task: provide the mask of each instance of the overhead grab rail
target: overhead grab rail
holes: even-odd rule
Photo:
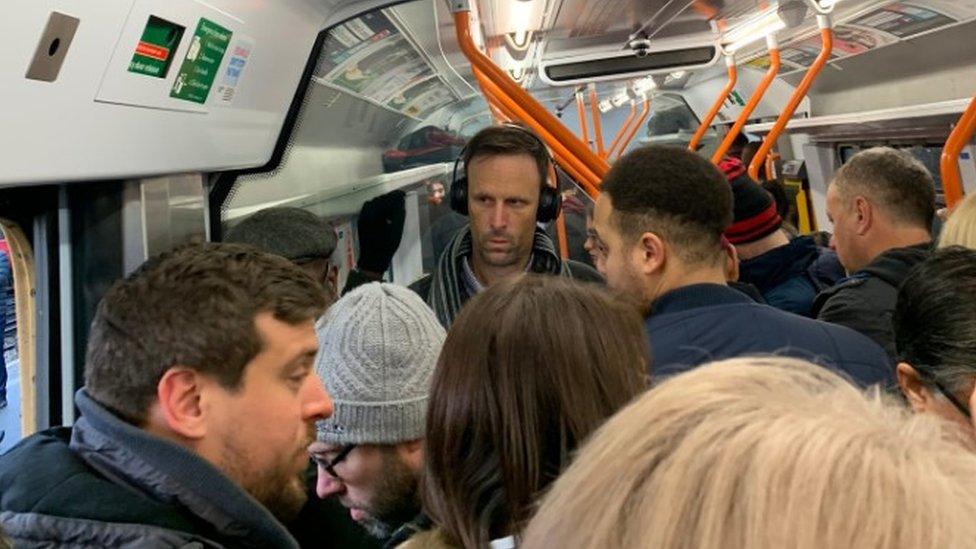
[[[696,151],[701,140],[714,119],[736,84],[737,80],[737,72],[735,63],[734,54],[730,54],[725,55],[726,64],[728,68],[728,79],[727,83],[706,115],[702,120],[698,128],[689,143],[688,148],[691,151]]]
[[[616,152],[616,158],[619,158],[626,150],[649,114],[650,106],[650,100],[645,96],[643,100],[643,105],[641,114],[630,129],[628,131],[627,137],[620,143],[619,148]]]
[[[532,127],[549,146],[552,151],[554,158],[566,172],[578,182],[588,194],[595,199],[599,193],[598,188],[599,180],[579,159],[574,156],[543,127],[535,122],[521,106],[508,97],[503,95],[500,89],[483,75],[476,67],[471,68],[481,83],[486,94],[490,101],[497,103],[503,112],[512,120],[520,120]]]
[[[580,138],[584,144],[591,148],[588,130],[586,112],[584,98],[581,90],[576,90],[575,93],[580,131]]]
[[[601,124],[601,114],[599,109],[595,83],[589,84],[589,93],[590,107],[594,132],[595,149],[600,158],[606,158],[605,154],[604,143]]]
[[[630,102],[630,112],[617,134],[611,143],[604,156],[604,158],[609,158],[613,153],[622,139],[628,132],[631,124],[637,116],[637,112],[636,101],[632,99]]]
[[[581,163],[595,178],[587,181],[594,187],[598,187],[600,180],[609,170],[609,164],[590,150],[559,121],[476,47],[473,41],[470,28],[470,9],[469,0],[455,0],[452,5],[454,15],[457,39],[459,46],[472,65],[480,70],[486,78],[486,82],[494,85],[500,93],[498,99],[508,98],[518,109],[512,109],[516,115],[520,111],[526,115],[520,119],[539,131],[541,137],[555,150],[558,145]]]
[[[951,209],[962,199],[964,192],[962,185],[958,159],[962,150],[976,131],[976,97],[974,97],[950,134],[944,146],[940,159],[940,171],[943,190],[947,206]]]
[[[739,134],[777,76],[781,65],[780,53],[777,41],[774,34],[769,34],[766,39],[770,60],[770,66],[758,86],[741,112],[732,127],[727,133],[724,139],[712,156],[711,161],[717,165],[723,158]]]
[[[833,45],[833,33],[831,29],[831,23],[830,16],[825,14],[817,14],[817,20],[821,35],[822,43],[821,51],[790,98],[789,102],[780,115],[751,162],[748,169],[749,176],[754,180],[758,181],[759,171],[765,159],[778,138],[789,122],[799,104],[806,95],[813,82],[819,74],[831,56]]]

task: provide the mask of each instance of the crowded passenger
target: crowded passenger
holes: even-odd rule
[[[501,281],[477,296],[461,312],[449,332],[434,374],[426,430],[426,467],[423,482],[424,506],[437,527],[412,538],[402,548],[457,547],[470,548],[511,547],[532,514],[536,500],[567,465],[574,450],[605,420],[645,389],[648,352],[638,313],[597,286],[580,285],[564,279],[527,275]]]
[[[350,271],[340,295],[338,284],[338,267],[330,260],[337,244],[337,237],[333,226],[308,210],[291,207],[276,207],[264,209],[247,217],[229,231],[224,240],[231,243],[248,244],[285,258],[297,264],[325,288],[332,302],[339,296],[369,282],[380,281],[390,265],[402,238],[405,215],[405,192],[396,190],[365,202],[357,218],[358,254],[356,268]]]
[[[976,249],[976,193],[968,196],[960,203],[956,207],[948,217],[942,227],[938,242],[938,247],[961,246],[971,249]]]
[[[437,261],[433,272],[410,286],[429,304],[445,327],[450,327],[464,303],[484,289],[503,279],[526,271],[590,281],[599,280],[599,275],[585,264],[561,259],[552,240],[537,224],[549,222],[557,217],[560,206],[560,195],[556,189],[553,163],[545,144],[530,130],[520,126],[508,124],[484,128],[469,140],[456,167],[455,181],[450,190],[452,208],[470,219],[467,229],[459,231]]]
[[[906,153],[883,146],[859,152],[837,171],[827,189],[826,210],[833,227],[832,245],[849,276],[817,297],[814,306],[814,313],[818,319],[852,328],[869,337],[883,347],[893,363],[896,356],[891,320],[899,287],[911,268],[929,256],[932,238],[930,231],[935,213],[934,181],[925,166]]]
[[[972,426],[971,410],[976,403],[974,384],[976,380],[976,251],[956,246],[938,250],[929,259],[915,267],[906,278],[899,291],[893,318],[894,337],[900,362],[897,368],[898,382],[904,395],[914,410],[922,412],[933,412],[946,418]]]
[[[735,247],[740,259],[739,281],[753,285],[758,289],[766,303],[779,309],[810,317],[814,300],[818,293],[832,286],[845,275],[834,253],[815,244],[811,236],[803,236],[790,239],[783,229],[783,221],[773,197],[762,187],[748,177],[745,166],[730,157],[719,164],[728,179],[733,192],[733,223],[725,230],[725,236]]]
[[[30,436],[0,458],[0,526],[15,543],[27,546],[126,547],[298,547],[282,524],[298,513],[306,498],[303,476],[316,421],[332,414],[332,403],[312,367],[318,346],[314,324],[327,305],[320,284],[290,262],[247,246],[227,244],[190,245],[155,257],[107,291],[94,314],[85,362],[85,384],[73,400],[80,414],[73,427],[58,427]]]
[[[431,378],[446,333],[432,312],[416,294],[406,288],[390,284],[370,283],[344,296],[329,309],[318,330],[320,349],[315,366],[316,372],[324,381],[334,403],[334,415],[318,425],[318,441],[310,447],[310,453],[318,464],[318,497],[338,497],[354,519],[389,547],[395,547],[416,531],[426,527],[426,518],[421,515],[418,478],[424,462],[423,443]]]
[[[674,147],[651,146],[633,151],[616,162],[604,180],[593,221],[599,250],[599,267],[609,286],[627,295],[647,317],[645,324],[654,358],[654,376],[677,374],[712,360],[759,353],[782,353],[812,360],[846,373],[860,384],[893,383],[895,375],[882,350],[869,339],[849,329],[787,313],[752,300],[727,286],[727,256],[722,244],[723,232],[732,222],[732,193],[724,175],[711,163],[692,152]]]
[[[767,549],[878,548],[899,549],[972,547],[976,536],[976,499],[976,457],[951,435],[956,429],[948,423],[905,413],[901,406],[872,391],[867,395],[830,371],[799,360],[780,357],[748,357],[709,364],[693,372],[664,381],[608,421],[585,445],[569,469],[555,482],[525,533],[520,549],[552,548]]]

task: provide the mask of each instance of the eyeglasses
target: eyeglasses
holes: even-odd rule
[[[333,468],[346,459],[349,454],[355,447],[355,445],[349,445],[342,448],[335,457],[330,460],[326,460],[314,454],[311,455],[311,459],[319,466],[326,470],[327,473],[334,478],[338,479],[340,477]]]
[[[949,400],[951,404],[964,415],[967,419],[971,419],[971,413],[969,409],[945,387],[928,371],[916,369],[926,381],[933,384],[939,392]]]

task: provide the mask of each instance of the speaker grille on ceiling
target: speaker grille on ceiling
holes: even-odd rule
[[[623,77],[632,73],[644,73],[669,69],[674,69],[707,64],[713,60],[717,53],[715,46],[707,46],[678,50],[651,52],[642,58],[634,55],[546,65],[544,69],[546,76],[554,82],[562,82],[619,75]]]

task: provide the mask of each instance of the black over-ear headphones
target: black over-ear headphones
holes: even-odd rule
[[[517,124],[505,123],[503,127],[517,129],[532,137],[546,153],[548,166],[549,180],[543,182],[540,189],[539,202],[536,217],[537,222],[547,223],[557,218],[561,209],[561,195],[558,190],[558,183],[555,174],[554,162],[548,148],[541,138],[531,131]],[[450,193],[450,206],[457,213],[468,216],[468,179],[466,175],[466,167],[459,178],[458,170],[468,149],[466,145],[461,151],[454,163]]]

